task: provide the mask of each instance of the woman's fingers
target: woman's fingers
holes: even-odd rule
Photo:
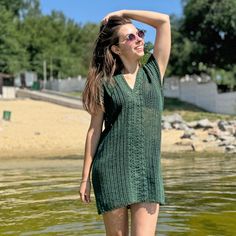
[[[107,24],[108,20],[109,20],[109,16],[107,16],[103,18],[102,22],[103,24]]]
[[[110,17],[116,15],[117,16],[121,16],[122,18],[123,14],[123,11],[114,11],[116,12],[112,12],[108,14],[103,18],[102,23],[105,24],[107,23]]]
[[[84,196],[85,202],[89,203],[90,201],[91,203],[90,194],[85,194]]]
[[[88,202],[86,203],[90,202],[90,196],[85,193],[83,194],[84,193],[80,193],[80,197],[82,202]]]
[[[80,188],[79,195],[80,193],[80,198],[82,202],[86,202],[89,203],[91,201],[90,196],[90,184],[84,183],[83,185],[83,182]]]
[[[84,202],[84,193],[81,191],[79,192],[81,201]]]

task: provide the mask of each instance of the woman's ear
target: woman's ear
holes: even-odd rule
[[[120,50],[116,45],[112,45],[111,49],[113,53],[118,54],[116,55],[120,55]]]

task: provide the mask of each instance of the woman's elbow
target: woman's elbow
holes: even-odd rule
[[[166,14],[165,13],[164,20],[166,22],[170,22],[170,16]]]

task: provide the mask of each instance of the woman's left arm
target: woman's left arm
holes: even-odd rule
[[[156,35],[154,45],[154,49],[153,54],[158,63],[160,70],[161,76],[161,80],[163,79],[167,66],[170,54],[171,46],[171,31],[170,20],[168,15],[156,12],[151,11],[135,10],[120,10],[122,11],[118,11],[108,14],[103,20],[106,22],[112,14],[113,15],[118,15],[142,22],[143,23],[147,24],[155,28],[156,30]]]
[[[171,46],[171,31],[170,20],[168,15],[156,12],[149,11],[131,10],[123,10],[123,16],[125,16],[134,20],[140,21],[153,27],[156,29],[156,34],[153,54],[158,63],[160,70],[161,75],[161,79],[162,81],[167,67],[170,54]]]

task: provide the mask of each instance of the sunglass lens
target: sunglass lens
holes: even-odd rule
[[[135,38],[136,38],[134,34],[129,34],[128,36],[128,40],[131,41],[135,40]]]
[[[140,38],[144,38],[145,34],[143,30],[139,30],[138,33],[138,35]]]

